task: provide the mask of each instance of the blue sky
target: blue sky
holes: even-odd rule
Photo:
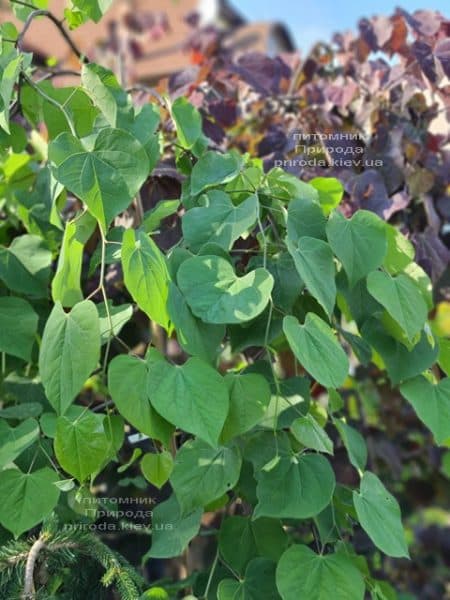
[[[377,14],[391,14],[397,5],[409,11],[420,9],[431,9],[438,10],[446,16],[450,18],[450,0],[444,0],[397,0],[307,0],[232,0],[233,5],[249,20],[282,21],[288,26],[299,48],[306,50],[319,38],[329,39],[333,32],[355,29],[358,19],[363,16],[371,16]]]

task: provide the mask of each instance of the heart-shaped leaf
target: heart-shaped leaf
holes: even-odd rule
[[[296,357],[307,371],[320,383],[326,387],[338,388],[342,385],[347,376],[349,368],[348,358],[328,325],[314,313],[308,313],[303,327],[294,316],[286,316],[283,321],[283,329],[289,344]]]
[[[66,132],[59,135],[49,146],[49,159],[52,163],[54,176],[57,180],[86,204],[90,212],[95,216],[104,232],[115,216],[125,210],[144,182],[149,172],[149,163],[147,154],[141,143],[130,134],[123,130],[104,127],[93,141],[81,140]]]
[[[216,446],[227,414],[229,405],[228,390],[224,380],[216,370],[196,357],[189,359],[183,366],[176,366],[160,360],[151,360],[149,365],[147,381],[147,392],[154,407],[165,419],[177,427],[194,434],[213,446]]]
[[[185,260],[180,266],[177,277],[179,286],[194,314],[207,323],[224,324],[240,323],[251,320],[260,314],[268,304],[274,281],[272,276],[265,268],[259,268],[240,278],[236,275],[231,264],[225,259],[215,256],[199,256]]]
[[[437,443],[445,445],[450,439],[450,378],[445,378],[435,385],[423,377],[419,376],[402,384],[400,388],[401,394],[411,403],[419,417],[432,432]]]
[[[0,523],[17,537],[24,532],[32,528],[49,515],[58,502],[60,491],[55,484],[58,480],[57,473],[47,467],[28,473],[23,473],[17,469],[8,469],[0,472],[0,504],[2,508],[0,515]]]

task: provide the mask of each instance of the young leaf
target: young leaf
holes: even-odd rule
[[[336,211],[331,215],[326,228],[327,237],[334,253],[341,262],[348,277],[351,286],[381,265],[387,252],[387,242],[384,222],[372,212],[359,210],[350,219],[346,219],[342,214]]]
[[[53,166],[53,176],[64,186],[83,201],[99,223],[104,233],[115,216],[125,210],[144,182],[149,172],[149,162],[147,154],[141,143],[126,131],[106,127],[101,130],[93,143],[79,140],[68,133],[61,133],[49,146],[49,159]]]
[[[418,416],[432,432],[437,444],[442,445],[446,445],[450,440],[450,378],[442,379],[439,383],[434,384],[424,377],[421,376],[407,381],[401,385],[400,390],[401,394],[411,403]]]
[[[156,360],[150,361],[147,380],[147,392],[154,407],[165,419],[174,425],[197,436],[211,445],[216,447],[228,410],[229,404],[227,387],[224,380],[216,370],[196,357],[190,359],[181,366],[172,365],[165,361]]]
[[[251,320],[260,314],[268,304],[273,285],[273,277],[265,268],[259,268],[240,278],[235,274],[233,268],[228,261],[216,256],[199,256],[185,260],[180,266],[177,278],[179,286],[194,314],[207,323],[222,324],[240,323]]]
[[[148,364],[138,358],[127,355],[121,355],[114,358],[109,365],[108,374],[108,387],[112,398],[118,410],[123,417],[140,432],[154,439],[161,440],[167,447],[170,442],[170,437],[173,431],[173,426],[160,416],[151,405],[147,390]]]
[[[305,369],[320,383],[326,387],[338,388],[343,384],[347,376],[349,368],[348,358],[328,325],[314,313],[308,313],[304,325],[300,325],[297,319],[292,316],[285,317],[283,321],[283,330],[290,346],[295,355]]]
[[[315,238],[303,236],[295,243],[288,239],[287,244],[288,249],[294,260],[297,269],[302,280],[306,286],[310,294],[320,303],[325,310],[328,316],[332,315],[336,299],[335,268],[332,251],[329,245],[321,240]]]
[[[104,415],[96,414],[87,410],[74,420],[64,417],[57,418],[56,433],[54,444],[55,454],[62,468],[81,483],[101,468],[110,450],[110,441],[105,433],[104,424]]]
[[[20,358],[26,361],[30,361],[38,324],[38,315],[29,303],[25,300],[21,298],[10,296],[0,297],[0,351]]]
[[[360,492],[353,491],[353,500],[357,515],[361,525],[376,546],[388,556],[409,558],[408,550],[401,521],[400,509],[397,501],[386,489],[377,476],[370,472],[365,472],[361,481]]]
[[[191,540],[197,535],[200,528],[201,517],[203,512],[201,508],[197,508],[187,514],[183,514],[175,495],[171,495],[168,500],[158,504],[152,512],[152,544],[148,553],[144,556],[143,561],[147,558],[171,558],[182,554]],[[168,523],[172,527],[167,527]]]
[[[369,274],[367,281],[367,287],[369,292],[379,303],[385,307],[388,312],[404,331],[410,340],[423,328],[427,317],[428,310],[424,299],[418,287],[413,280],[403,273],[393,277],[386,273],[378,271]]]
[[[174,120],[177,132],[177,135],[181,145],[185,148],[190,149],[192,147],[202,134],[202,120],[200,112],[184,97],[180,95],[173,103],[171,107],[171,115]]]
[[[0,514],[0,523],[7,529],[12,532],[15,538],[34,527],[49,515],[58,502],[60,492],[55,484],[59,476],[51,469],[46,467],[29,473],[23,473],[17,468],[0,471],[0,503],[2,507]]]
[[[39,365],[42,381],[49,401],[58,414],[64,414],[97,364],[100,356],[100,338],[99,319],[96,307],[91,301],[87,300],[75,305],[69,313],[65,313],[60,303],[56,303],[45,325],[39,359]]]
[[[169,330],[169,317],[167,309],[168,289],[170,278],[164,256],[150,237],[143,232],[135,232],[132,228],[124,232],[122,248],[122,261],[125,285],[133,298],[144,312],[154,321],[166,329]]]
[[[341,182],[335,178],[329,177],[316,177],[307,182],[318,191],[318,199],[323,211],[325,215],[327,215],[340,204],[344,193],[344,188]]]
[[[350,558],[342,553],[319,555],[305,545],[293,545],[283,554],[277,566],[276,577],[277,588],[283,600],[298,600],[299,598],[323,600],[363,600],[365,589],[363,577]]]
[[[224,447],[212,448],[199,439],[187,441],[177,453],[173,470],[170,480],[173,489],[182,509],[183,513],[188,513],[196,508],[205,506],[220,497],[235,486],[239,478],[242,462],[238,447]]]
[[[160,453],[148,453],[143,456],[140,464],[141,470],[144,476],[148,481],[159,489],[168,481],[173,469],[173,461],[172,456],[167,450]]]
[[[206,194],[206,205],[193,208],[186,212],[182,219],[183,235],[192,252],[197,252],[205,244],[214,242],[226,250],[230,249],[235,241],[243,234],[253,227],[257,219],[259,207],[256,194],[251,196],[235,207],[227,194],[219,190],[211,190]]]

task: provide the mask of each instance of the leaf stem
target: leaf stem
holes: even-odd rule
[[[76,131],[73,123],[69,115],[63,105],[62,105],[54,99],[46,94],[29,76],[22,72],[22,76],[33,89],[43,98],[48,102],[60,110],[63,114],[66,120],[71,132],[74,137],[77,137]]]
[[[217,547],[217,549],[214,560],[212,564],[207,583],[203,597],[206,600],[208,599],[208,596],[212,581],[218,562],[219,556],[219,550]]]

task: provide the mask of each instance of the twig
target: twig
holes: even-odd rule
[[[82,63],[88,63],[89,61],[81,52],[77,47],[64,27],[63,22],[61,21],[48,10],[38,9],[30,13],[26,20],[23,28],[16,41],[16,46],[18,50],[22,51],[22,45],[24,41],[24,38],[34,19],[40,16],[44,16],[51,20],[58,29],[62,36],[73,52]],[[30,7],[28,4],[19,0],[11,0],[11,2],[25,6]]]
[[[40,95],[48,102],[53,105],[60,110],[63,114],[68,124],[70,129],[73,136],[76,137],[76,131],[73,123],[71,118],[68,113],[63,106],[53,98],[47,95],[29,76],[22,72],[22,76],[25,81]]]

